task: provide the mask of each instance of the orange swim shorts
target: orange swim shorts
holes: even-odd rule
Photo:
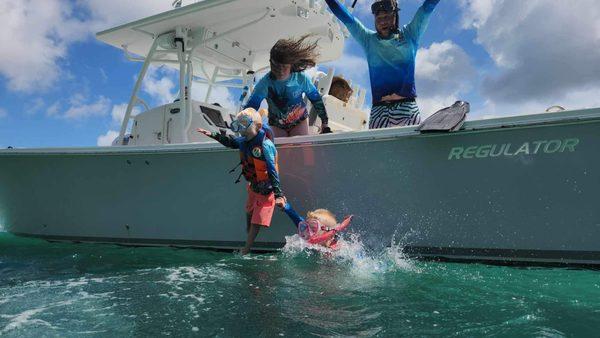
[[[257,224],[262,226],[269,227],[271,223],[272,218],[275,207],[275,200],[274,193],[265,196],[254,192],[248,188],[248,197],[246,205],[246,212],[251,215],[251,224]]]

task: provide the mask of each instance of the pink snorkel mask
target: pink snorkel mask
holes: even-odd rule
[[[328,228],[321,224],[320,220],[314,219],[309,219],[309,220],[300,222],[298,226],[298,233],[301,238],[305,240],[311,244],[319,244],[327,241],[335,237],[336,234],[346,229],[350,224],[353,216],[348,216],[342,222],[332,229]],[[319,230],[324,230],[325,232],[319,235]]]
[[[298,226],[298,233],[301,238],[308,241],[310,238],[318,234],[319,230],[320,229],[322,225],[321,224],[318,220],[314,219],[308,219],[310,220],[300,222]]]

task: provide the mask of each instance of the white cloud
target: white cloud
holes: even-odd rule
[[[60,61],[67,57],[69,46],[78,41],[92,38],[97,31],[171,9],[171,1],[161,0],[130,1],[114,0],[45,0],[41,1],[29,0],[0,1],[0,21],[2,25],[0,32],[0,65],[0,76],[6,77],[8,90],[24,92],[34,90],[38,91],[50,89],[59,79],[68,75],[60,66]],[[82,10],[88,13],[89,17],[83,20]]]
[[[0,108],[0,118],[4,118],[8,116],[8,114],[6,110],[2,108]]]
[[[142,90],[151,97],[155,104],[161,105],[173,102],[177,98],[179,85],[178,80],[179,75],[178,71],[168,67],[150,67],[142,85]],[[218,86],[214,86],[209,99],[209,103],[219,103],[224,107],[232,109],[236,107],[236,100],[227,88]],[[192,99],[204,102],[208,90],[208,86],[204,84],[194,83],[192,89]]]
[[[428,48],[423,48],[419,49],[416,63],[416,79],[420,86],[433,95],[453,93],[469,90],[472,81],[476,74],[470,58],[462,48],[451,41],[447,40],[440,43],[434,43]]]
[[[148,94],[160,105],[172,102],[176,98],[177,88],[174,78],[175,71],[170,68],[164,67],[150,67],[142,84],[142,90]]]
[[[68,45],[87,36],[88,30],[83,22],[73,16],[73,7],[70,2],[62,0],[47,0],[41,1],[24,0],[20,1],[0,1],[0,21],[2,25],[0,32],[0,43],[3,47],[0,51],[0,74],[6,78],[9,89],[15,91],[24,91],[48,89],[58,78],[60,74],[60,69],[57,62],[66,56]]]
[[[351,54],[346,50],[344,54],[343,54],[341,58],[335,61],[323,64],[322,67],[334,67],[336,75],[342,75],[347,78],[352,77],[350,78],[362,85],[369,85],[369,75],[368,64],[366,58],[366,56],[362,55],[359,56]]]
[[[93,16],[92,26],[94,31],[101,31],[116,26],[172,9],[172,1],[166,0],[148,0],[138,1],[108,0],[86,0],[81,3],[85,5]]]
[[[472,65],[471,59],[462,48],[449,40],[438,43],[434,43],[428,48],[421,48],[418,53],[416,64],[416,75],[417,89],[420,96],[418,100],[421,112],[425,117],[444,107],[451,105],[460,97],[466,95],[471,88],[471,84],[476,80],[476,71]]]
[[[110,109],[111,101],[103,96],[98,97],[96,101],[92,102],[88,102],[87,98],[80,94],[76,94],[70,98],[70,106],[66,112],[59,116],[60,117],[65,119],[74,120],[79,120],[95,116],[102,116],[107,115]]]
[[[236,101],[231,93],[228,88],[222,87],[213,87],[210,98],[208,103],[219,103],[223,107],[233,110],[237,107]],[[203,84],[194,83],[193,87],[193,91],[192,98],[199,101],[204,102],[206,97],[206,94],[208,90],[208,86]]]
[[[497,0],[481,0],[477,1],[465,0],[461,0],[461,6],[468,8],[463,14],[462,22],[463,24],[463,28],[467,29],[473,27],[477,28],[481,28],[488,20],[492,14],[494,10]]]
[[[518,115],[522,115],[544,113],[546,109],[552,106],[557,105],[561,106],[568,110],[574,110],[600,107],[600,96],[597,95],[600,91],[600,86],[593,86],[579,90],[571,90],[559,99],[534,99],[523,102],[497,102],[490,100],[486,102],[484,111],[480,112],[476,112],[473,114],[482,114],[481,116],[485,118]]]
[[[554,1],[542,0],[514,1],[510,0],[461,0],[464,9],[463,26],[475,30],[477,34],[477,42],[483,46],[490,55],[498,69],[484,78],[482,85],[482,94],[489,102],[489,106],[508,113],[516,113],[526,107],[545,107],[562,102],[573,103],[572,108],[589,106],[597,102],[596,96],[591,91],[595,88],[600,88],[600,19],[600,7],[597,0],[580,0],[576,1],[558,0]],[[592,94],[584,97],[585,92]]]
[[[112,120],[114,124],[116,124],[120,125],[124,118],[128,105],[128,103],[121,103],[123,104],[114,105],[111,112]],[[140,112],[140,110],[137,106],[133,108],[131,115],[134,116],[138,115]]]
[[[113,122],[117,123],[121,122],[124,118],[128,106],[127,102],[122,104],[116,105],[113,106],[111,114]]]
[[[111,146],[113,141],[119,136],[119,131],[109,130],[106,134],[102,135],[100,135],[97,139],[97,145],[103,147]]]
[[[443,108],[448,107],[460,100],[457,96],[451,95],[445,95],[447,96],[439,95],[428,95],[426,96],[421,96],[417,98],[417,101],[421,115],[421,119],[424,119]]]

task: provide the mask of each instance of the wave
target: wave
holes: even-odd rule
[[[296,234],[292,236],[286,236],[286,244],[282,250],[284,257],[291,258],[301,256],[314,256],[348,266],[353,273],[366,276],[375,274],[379,274],[397,271],[401,271],[420,272],[419,268],[415,264],[415,262],[408,258],[403,252],[404,245],[402,240],[397,241],[393,235],[389,245],[377,251],[370,250],[366,247],[358,234],[350,234],[342,237],[338,242],[337,250],[333,250],[319,245],[311,245]]]

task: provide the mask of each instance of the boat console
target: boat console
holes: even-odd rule
[[[180,123],[180,119],[184,118],[181,112],[179,101],[157,107],[140,114],[134,117],[128,144],[132,146],[182,143],[181,135],[186,133],[188,142],[203,142],[207,140],[204,136],[196,132],[197,127],[213,131],[217,131],[220,129],[228,128],[231,118],[225,108],[192,100],[191,103],[192,110],[189,115],[189,121],[183,121],[186,123]],[[185,128],[183,131],[181,127]]]
[[[321,63],[336,60],[341,56],[345,39],[344,31],[322,1],[308,0],[283,1],[279,0],[266,0],[259,3],[245,0],[205,0],[101,32],[97,34],[99,40],[123,50],[130,61],[144,62],[123,119],[119,135],[113,142],[113,146],[139,146],[207,142],[206,138],[196,132],[197,127],[212,130],[227,128],[227,123],[242,107],[252,91],[258,74],[265,74],[269,66],[269,49],[280,39],[310,33],[319,46]],[[328,94],[335,71],[332,67],[327,73],[317,72],[313,80],[323,95],[332,131],[366,130],[368,113],[363,107],[365,91],[355,86],[354,95],[346,103]],[[179,71],[179,98],[175,102],[150,109],[138,95],[141,85],[150,65],[172,67]],[[219,86],[244,92],[235,107],[224,108],[210,103],[212,90]],[[207,87],[207,93],[202,101],[193,100],[191,94],[196,83]],[[132,114],[134,106],[143,105],[146,110],[136,116]],[[320,129],[318,123],[312,127],[312,133],[318,133]]]
[[[182,135],[186,135],[188,143],[203,142],[210,142],[212,141],[195,131],[199,128],[214,131],[228,128],[235,116],[235,112],[214,104],[209,104],[198,101],[191,100],[191,110],[187,121],[179,121],[185,117],[181,113],[179,101],[159,106],[134,116],[130,134],[123,136],[127,141],[127,146],[145,146],[183,143]],[[329,95],[325,95],[324,102],[330,118],[330,124],[333,132],[340,132],[366,129],[368,116],[366,111]],[[318,134],[320,130],[320,120],[311,127],[311,134]],[[119,145],[120,138],[116,138],[113,145]]]

